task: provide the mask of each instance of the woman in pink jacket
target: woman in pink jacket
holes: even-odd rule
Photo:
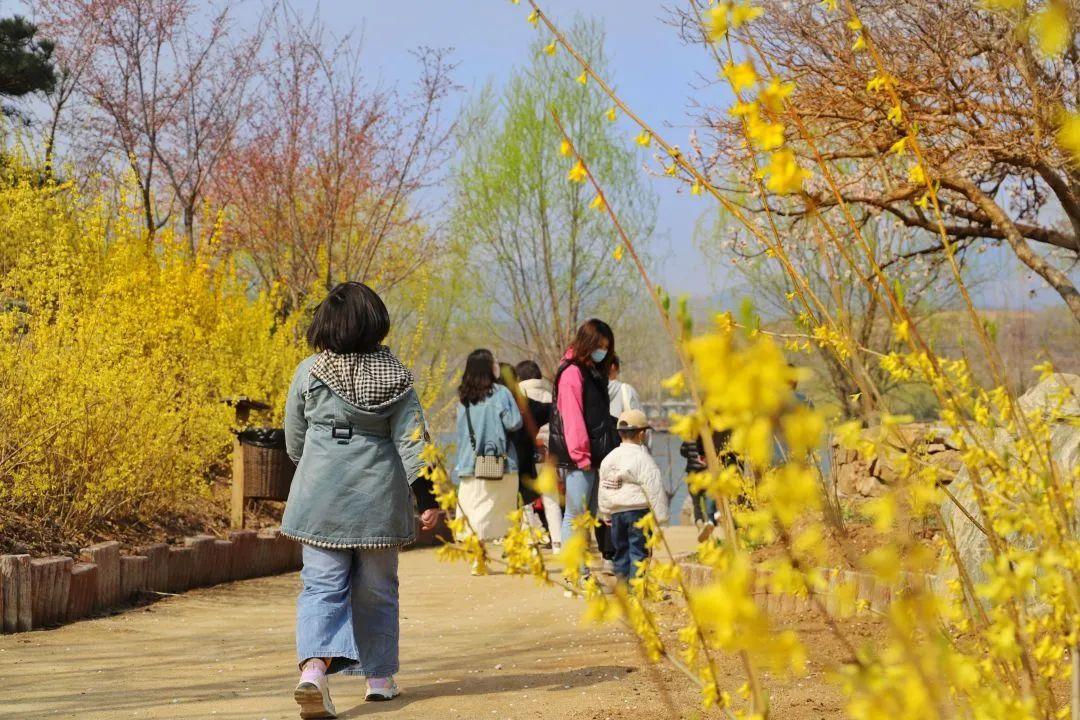
[[[599,319],[590,319],[580,327],[555,377],[554,398],[555,407],[551,423],[550,451],[561,466],[566,469],[566,505],[562,526],[562,537],[564,541],[571,536],[573,519],[589,508],[595,515],[597,472],[603,458],[619,444],[614,422],[609,413],[608,376],[609,366],[615,350],[614,335],[609,325]]]

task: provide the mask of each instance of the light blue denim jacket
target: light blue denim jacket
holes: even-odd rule
[[[362,408],[347,402],[309,372],[317,355],[302,361],[295,372],[286,401],[285,431],[288,455],[298,462],[282,523],[282,534],[309,544],[332,548],[387,548],[403,546],[416,540],[416,522],[410,483],[416,480],[424,464],[420,457],[426,437],[423,411],[413,388],[377,407]]]
[[[469,413],[475,434],[477,449],[482,454],[499,454],[507,457],[506,473],[518,473],[518,461],[514,443],[509,440],[508,433],[520,429],[523,423],[520,411],[510,391],[502,385],[494,385],[492,394],[478,403],[469,406]],[[476,452],[471,443],[464,405],[459,402],[457,407],[456,434],[457,457],[454,472],[456,478],[471,477],[474,473]]]

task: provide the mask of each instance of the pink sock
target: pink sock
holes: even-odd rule
[[[309,682],[317,684],[320,680],[324,678],[326,671],[326,666],[322,660],[318,658],[313,658],[306,661],[302,669],[301,682]]]

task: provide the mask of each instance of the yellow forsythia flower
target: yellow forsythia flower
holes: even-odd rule
[[[572,182],[584,182],[587,176],[587,173],[583,164],[579,159],[567,174],[567,179]]]
[[[724,66],[723,72],[735,91],[738,92],[753,86],[759,79],[752,63],[747,61],[736,64],[729,62]]]
[[[652,137],[650,133],[646,131],[642,131],[639,135],[636,136],[635,141],[637,144],[643,147],[647,147],[650,146]]]
[[[759,150],[766,151],[775,150],[783,145],[785,126],[780,123],[774,123],[762,120],[758,117],[751,117],[747,124],[747,134]]]
[[[594,210],[603,211],[606,206],[604,200],[602,196],[598,194],[594,198],[590,203],[589,207]]]
[[[903,156],[906,152],[907,148],[908,138],[904,137],[892,144],[889,149],[889,153],[893,153],[899,156]]]
[[[572,148],[568,140],[564,139],[560,142],[560,147],[559,151],[561,155],[566,156],[570,156],[572,152]]]
[[[617,262],[621,262],[624,256],[624,246],[620,244],[615,249],[613,253],[613,257]]]
[[[611,122],[614,122],[617,118],[617,108],[613,105],[606,113],[606,119]]]
[[[1060,127],[1057,133],[1057,141],[1059,145],[1069,153],[1070,153],[1074,162],[1080,165],[1080,113],[1065,113]]]
[[[852,46],[852,50],[856,52],[862,51],[866,48],[866,44],[864,34],[860,33],[856,41]]]
[[[733,6],[731,13],[731,27],[738,28],[744,24],[748,23],[761,16],[764,13],[763,8],[746,3]]]
[[[556,492],[558,488],[557,479],[557,473],[555,467],[549,464],[544,464],[541,468],[539,473],[533,485],[535,491],[540,494],[552,494]]]
[[[708,21],[706,31],[710,39],[714,42],[720,42],[725,36],[729,28],[729,22],[728,17],[729,7],[726,3],[722,3],[709,10],[708,15]]]
[[[554,55],[556,51],[557,47],[556,43],[557,42],[553,41],[547,45],[543,48],[543,52],[548,55]]]
[[[982,5],[986,8],[990,10],[1013,12],[1017,12],[1025,6],[1025,0],[982,0]]]
[[[893,328],[894,336],[901,341],[908,341],[910,329],[907,319],[894,324]]]
[[[773,78],[767,87],[763,89],[759,95],[760,102],[771,112],[776,113],[780,113],[783,108],[783,102],[795,90],[795,84],[792,82],[781,82],[778,78]]]
[[[789,149],[781,149],[771,155],[767,171],[768,178],[766,184],[770,191],[780,194],[786,194],[800,191],[805,180],[810,177],[810,172],[798,165],[794,155]]]
[[[879,92],[895,85],[895,79],[887,74],[873,77],[867,84],[866,88],[868,92]]]
[[[690,190],[691,194],[695,196],[702,194],[703,186],[699,181],[695,180],[691,185]]]
[[[903,117],[902,108],[898,105],[894,105],[887,114],[887,119],[898,126],[901,122]]]
[[[586,85],[588,80],[588,75],[586,71],[582,71],[582,72],[577,78],[577,82],[582,85]]]
[[[1067,5],[1060,0],[1050,0],[1032,19],[1030,24],[1031,30],[1042,52],[1051,57],[1060,56],[1068,47],[1072,33],[1069,23],[1069,15]]]
[[[926,176],[922,166],[919,164],[913,164],[909,170],[908,177],[909,181],[916,184],[925,184],[926,180]]]
[[[537,10],[533,10],[527,18],[528,22],[534,26],[538,24],[539,18],[539,14]]]
[[[686,386],[685,378],[684,374],[680,371],[671,376],[666,379],[661,381],[661,386],[668,390],[673,397],[679,397],[685,392]]]

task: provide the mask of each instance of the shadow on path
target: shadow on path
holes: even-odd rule
[[[452,681],[425,684],[405,687],[399,697],[392,701],[382,702],[362,702],[339,714],[339,718],[347,719],[400,711],[412,703],[439,697],[461,697],[524,691],[560,691],[569,688],[583,688],[634,672],[634,667],[608,665],[560,672],[520,674],[505,674],[497,670],[488,675],[477,675]]]

